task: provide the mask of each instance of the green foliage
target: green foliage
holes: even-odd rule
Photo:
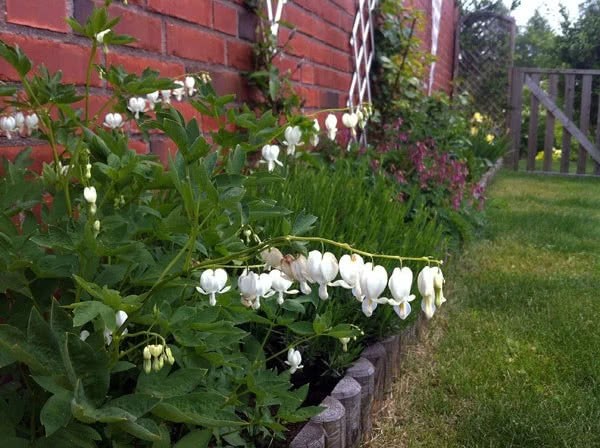
[[[521,67],[538,67],[555,68],[561,65],[556,53],[556,41],[557,37],[546,19],[536,10],[533,15],[528,21],[524,29],[520,30],[516,37],[515,56],[515,65]]]
[[[293,25],[282,20],[277,25],[291,30],[287,42],[281,45],[277,41],[277,35],[273,35],[271,28],[272,24],[264,14],[265,0],[246,0],[246,6],[254,12],[258,19],[256,32],[257,38],[253,47],[254,65],[253,70],[245,74],[250,86],[254,87],[259,97],[253,102],[252,106],[260,110],[269,110],[276,116],[284,115],[289,118],[302,106],[302,99],[296,94],[292,82],[292,74],[289,70],[282,72],[275,63],[283,53],[295,33]],[[301,67],[298,64],[297,70]]]
[[[557,36],[557,48],[560,59],[567,67],[582,69],[596,69],[600,67],[600,47],[596,38],[600,29],[600,2],[597,0],[586,0],[580,6],[580,13],[578,17],[575,21],[571,22],[564,7],[561,11],[563,16],[561,24],[561,34]]]

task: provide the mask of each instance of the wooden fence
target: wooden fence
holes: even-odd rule
[[[510,131],[513,169],[518,170],[524,158],[526,170],[554,173],[584,175],[600,175],[600,96],[593,89],[595,82],[600,88],[600,70],[549,69],[513,67],[511,77],[510,100]],[[522,135],[523,122],[528,118],[527,135]],[[539,148],[538,141],[541,136],[540,127],[543,127],[543,148]],[[529,104],[525,103],[525,87],[530,93]],[[557,140],[556,127],[562,128],[562,137]],[[577,148],[572,147],[573,138],[577,144]],[[592,127],[590,125],[591,118],[595,118]]]

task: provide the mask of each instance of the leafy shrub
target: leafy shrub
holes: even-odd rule
[[[427,255],[439,245],[437,224],[417,214],[407,218],[404,208],[392,199],[388,182],[377,179],[370,194],[363,187],[346,199],[351,208],[334,208],[340,197],[332,196],[318,205],[289,200],[292,192],[314,201],[327,184],[322,172],[313,176],[321,191],[304,192],[301,185],[312,178],[305,176],[292,151],[281,160],[275,142],[290,142],[295,125],[306,141],[314,132],[313,121],[304,117],[289,117],[289,127],[282,127],[270,111],[259,116],[245,106],[236,106],[232,96],[218,97],[206,72],[175,80],[161,78],[150,69],[138,77],[112,65],[96,67],[113,90],[103,118],[89,114],[89,81],[82,95],[43,68],[34,71],[28,58],[17,48],[0,42],[0,55],[20,74],[22,90],[3,86],[0,92],[6,99],[1,125],[4,135],[30,133],[51,145],[54,160],[39,175],[28,170],[28,150],[11,162],[4,161],[0,193],[0,304],[3,320],[0,326],[0,434],[7,445],[44,447],[139,446],[244,446],[271,446],[274,439],[282,439],[286,424],[305,420],[319,410],[302,406],[309,388],[300,377],[292,382],[291,375],[302,371],[302,350],[307,365],[318,363],[324,347],[361,336],[356,299],[340,300],[324,300],[338,269],[333,255],[311,250],[306,265],[319,289],[289,300],[283,294],[293,294],[280,271],[258,274],[254,270],[301,261],[279,252],[306,252],[309,244],[328,245],[353,252],[347,243],[307,235],[315,222],[311,207],[324,216],[318,232],[379,249],[376,232],[382,232],[393,250],[427,248]],[[119,20],[108,18],[106,6],[95,9],[85,24],[69,21],[74,30],[91,41],[90,75],[95,54],[102,46],[131,41],[111,30]],[[134,122],[144,136],[160,131],[177,145],[167,170],[153,156],[136,154],[124,129]],[[425,267],[428,285],[423,303],[430,316],[443,300],[441,271]],[[196,110],[218,123],[216,131],[202,132],[195,118],[187,122],[170,103],[184,96]],[[409,297],[379,298],[384,289],[369,297],[354,286],[355,297],[372,310],[377,303],[399,307]],[[428,256],[411,258],[354,251],[375,259],[420,264],[439,264]],[[249,167],[246,161],[261,150],[267,169]],[[382,305],[375,314],[389,320],[394,308]],[[348,191],[338,177],[334,194],[345,195]],[[368,223],[350,212],[369,211]],[[361,269],[359,278],[370,281],[372,271]],[[340,165],[341,176],[350,177],[353,171]],[[409,234],[394,242],[397,229]],[[289,275],[299,282],[306,272]],[[376,211],[391,220],[378,221]],[[325,358],[333,366],[341,364],[331,358]],[[82,100],[83,112],[74,107]]]

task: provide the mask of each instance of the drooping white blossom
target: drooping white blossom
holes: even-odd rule
[[[388,285],[394,300],[389,299],[388,303],[393,305],[394,310],[399,317],[404,320],[410,314],[411,310],[410,302],[415,299],[415,295],[410,294],[413,278],[413,273],[407,266],[402,268],[395,268],[390,277]]]
[[[7,116],[5,117],[0,117],[0,128],[5,134],[7,138],[8,139],[12,139],[12,133],[16,132],[17,131],[16,122],[15,118],[11,116]]]
[[[191,97],[195,94],[196,90],[194,87],[195,85],[195,78],[191,76],[186,76],[185,80],[184,81],[184,85],[187,90],[187,95]]]
[[[277,269],[272,269],[269,273],[272,283],[271,287],[277,294],[277,304],[282,305],[285,299],[284,295],[293,295],[298,294],[299,291],[294,289],[288,289],[292,286],[293,281],[287,277],[284,273]]]
[[[354,137],[356,137],[356,127],[358,123],[358,117],[356,113],[344,113],[342,117],[342,122],[344,126],[350,129],[353,136]]]
[[[296,147],[303,145],[302,141],[301,143],[302,133],[299,126],[288,126],[284,133],[285,138],[284,143],[287,147],[287,155],[294,155]]]
[[[160,92],[156,91],[155,92],[149,93],[145,96],[147,100],[151,110],[154,110],[155,106],[159,101],[160,103]]]
[[[271,277],[267,273],[260,274],[250,271],[244,270],[242,274],[238,277],[238,286],[241,296],[242,303],[246,306],[252,307],[254,309],[260,309],[260,299],[263,297],[270,297],[275,293],[271,288],[272,282]]]
[[[128,108],[134,115],[136,119],[139,119],[139,114],[145,112],[146,110],[146,101],[144,98],[140,97],[133,97],[129,99],[128,104]]]
[[[105,115],[104,126],[105,126],[111,129],[116,129],[120,128],[123,124],[123,119],[121,115],[121,114],[114,112],[116,113],[108,113]]]
[[[161,101],[165,104],[170,104],[170,98],[172,94],[171,90],[170,89],[160,90],[161,97]]]
[[[334,280],[339,271],[339,266],[337,260],[333,254],[329,252],[322,253],[314,249],[313,251],[309,252],[307,260],[307,268],[309,276],[311,277],[313,281],[319,284],[319,296],[322,300],[326,300],[330,297],[327,288],[328,284]]]
[[[228,278],[227,273],[224,269],[219,268],[214,270],[210,269],[205,270],[201,275],[200,281],[200,285],[195,288],[200,293],[209,296],[209,302],[211,306],[216,306],[216,294],[221,294],[230,290],[230,286],[226,286]]]
[[[25,120],[25,125],[27,129],[27,132],[29,136],[31,135],[33,131],[37,129],[39,125],[39,119],[37,115],[38,114],[33,113],[31,114],[26,115]]]
[[[296,257],[287,254],[281,261],[281,270],[289,277],[299,282],[302,293],[306,295],[311,294],[311,288],[308,284],[314,282],[309,273],[308,274],[307,260],[304,255],[299,255]]]
[[[23,113],[19,111],[14,115],[16,128],[17,128],[19,132],[23,132],[23,131],[25,127],[25,117]]]
[[[326,118],[325,122],[325,126],[327,130],[329,139],[331,140],[335,140],[337,132],[337,118],[334,114],[329,114]]]
[[[278,268],[281,266],[282,261],[284,257],[280,250],[275,247],[271,247],[262,251],[259,255],[265,264],[267,269]]]
[[[360,283],[360,278],[362,270],[364,266],[364,260],[360,255],[356,254],[349,255],[345,254],[339,259],[339,270],[342,280],[338,280],[331,285],[334,286],[341,286],[347,289],[352,289],[353,296],[358,299],[356,300],[362,301],[362,295]]]
[[[271,172],[274,170],[276,164],[280,166],[284,166],[278,159],[279,154],[280,150],[279,146],[275,145],[264,145],[261,152],[264,160],[259,161],[262,163],[267,163],[268,171]]]
[[[426,265],[421,271],[418,276],[417,281],[418,289],[422,297],[421,308],[427,318],[432,318],[436,310],[435,299],[434,274],[435,274],[434,269]]]
[[[180,86],[172,90],[173,95],[177,101],[182,101],[182,99],[185,94],[185,86],[183,81],[176,80],[175,82],[174,80],[174,84],[178,84],[176,85]]]
[[[291,375],[298,370],[303,368],[301,355],[299,351],[292,348],[288,349],[287,361],[284,362],[291,368],[289,370]]]
[[[386,287],[388,279],[387,271],[380,265],[373,266],[370,262],[365,264],[362,270],[360,278],[360,285],[363,296],[362,305],[362,311],[367,317],[371,316],[379,303],[387,303],[388,299],[386,298],[380,297]]]
[[[90,186],[92,187],[85,187],[83,192],[85,200],[90,204],[95,204],[97,199],[97,194],[96,190],[94,186]]]
[[[432,268],[434,271],[433,275],[434,277],[434,281],[435,301],[436,307],[440,307],[446,300],[443,293],[443,287],[445,280],[442,272],[439,267]]]
[[[313,147],[317,146],[319,142],[319,137],[320,127],[318,119],[317,120],[315,117],[313,126],[314,132],[312,136],[311,134],[310,141],[310,142]]]

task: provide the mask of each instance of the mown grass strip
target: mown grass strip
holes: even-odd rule
[[[407,361],[403,377],[396,383],[394,397],[379,419],[380,425],[368,447],[583,447],[600,446],[600,224],[600,179],[570,179],[502,172],[490,191],[486,228],[480,238],[472,243],[447,274],[449,307],[431,323],[433,329],[426,344],[415,349]]]

